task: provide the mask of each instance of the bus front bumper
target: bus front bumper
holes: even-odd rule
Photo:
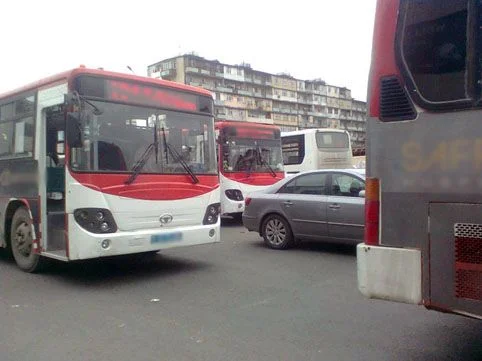
[[[221,211],[222,215],[241,214],[244,210],[245,206],[244,201],[237,201],[231,200],[226,197],[225,196],[222,200],[221,205]]]
[[[369,298],[379,299],[414,304],[422,304],[422,267],[421,254],[420,250],[374,246],[369,246],[365,244],[358,244],[357,249],[357,264],[358,288],[363,295]]]
[[[71,214],[69,216],[69,260],[77,260],[110,256],[139,253],[179,247],[215,243],[220,241],[220,220],[218,219],[217,223],[212,225],[201,225],[181,227],[173,229],[150,229],[134,231],[121,231],[109,234],[97,234],[91,233],[80,227]]]

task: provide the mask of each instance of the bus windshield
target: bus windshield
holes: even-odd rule
[[[185,174],[186,170],[182,165],[179,158],[175,157],[168,147],[175,149],[192,171],[197,174],[217,174],[217,169],[215,156],[213,122],[212,117],[194,114],[99,101],[89,101],[100,110],[101,115],[86,106],[80,124],[82,132],[83,148],[72,148],[70,164],[74,171],[98,172],[131,172],[142,157],[149,145],[153,143],[156,129],[159,146],[157,153],[153,151],[142,168],[141,173],[152,173]]]
[[[248,172],[269,172],[270,168],[275,171],[283,171],[283,165],[280,140],[258,139],[249,139],[237,138],[226,141],[223,145],[223,170],[227,172],[247,171]]]
[[[349,139],[347,133],[335,132],[316,132],[316,142],[318,148],[349,148]]]

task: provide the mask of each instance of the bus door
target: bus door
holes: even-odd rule
[[[66,249],[65,238],[65,120],[63,106],[59,105],[46,108],[46,171],[47,178],[46,187],[46,199],[48,230],[48,251],[58,251]]]
[[[38,107],[37,111],[38,117],[38,132],[39,176],[41,180],[39,192],[41,202],[42,236],[41,244],[43,251],[66,258],[65,215],[65,148],[64,144],[65,130],[64,95],[67,91],[67,85],[63,84],[38,91]]]

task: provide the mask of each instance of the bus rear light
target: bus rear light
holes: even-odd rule
[[[92,208],[82,208],[74,210],[74,218],[79,225],[83,228],[90,232],[95,233],[113,233],[117,231],[117,226],[113,217],[110,211],[106,209]]]
[[[367,178],[366,182],[365,199],[365,244],[370,245],[379,245],[379,227],[380,207],[379,194],[380,190],[379,181],[377,178]]]
[[[220,209],[220,203],[215,203],[213,204],[212,204],[207,207],[203,221],[203,225],[208,225],[217,223],[218,219],[219,219]]]

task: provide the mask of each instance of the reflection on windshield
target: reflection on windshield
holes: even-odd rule
[[[141,159],[150,143],[154,142],[155,133],[154,126],[158,124],[164,128],[165,137],[158,134],[159,143],[158,158],[154,151],[142,167],[141,173],[153,173],[186,174],[186,170],[178,157],[174,157],[172,153],[166,151],[166,141],[183,159],[194,174],[215,174],[217,170],[215,156],[213,121],[212,117],[156,109],[152,109],[121,104],[93,102],[104,111],[101,115],[88,114],[83,117],[83,148],[73,148],[71,158],[71,165],[74,170],[100,172],[131,172]]]
[[[223,146],[223,170],[226,172],[244,171],[249,172],[270,172],[270,167],[275,171],[283,171],[281,147],[280,140],[264,140],[237,139],[227,141]]]

